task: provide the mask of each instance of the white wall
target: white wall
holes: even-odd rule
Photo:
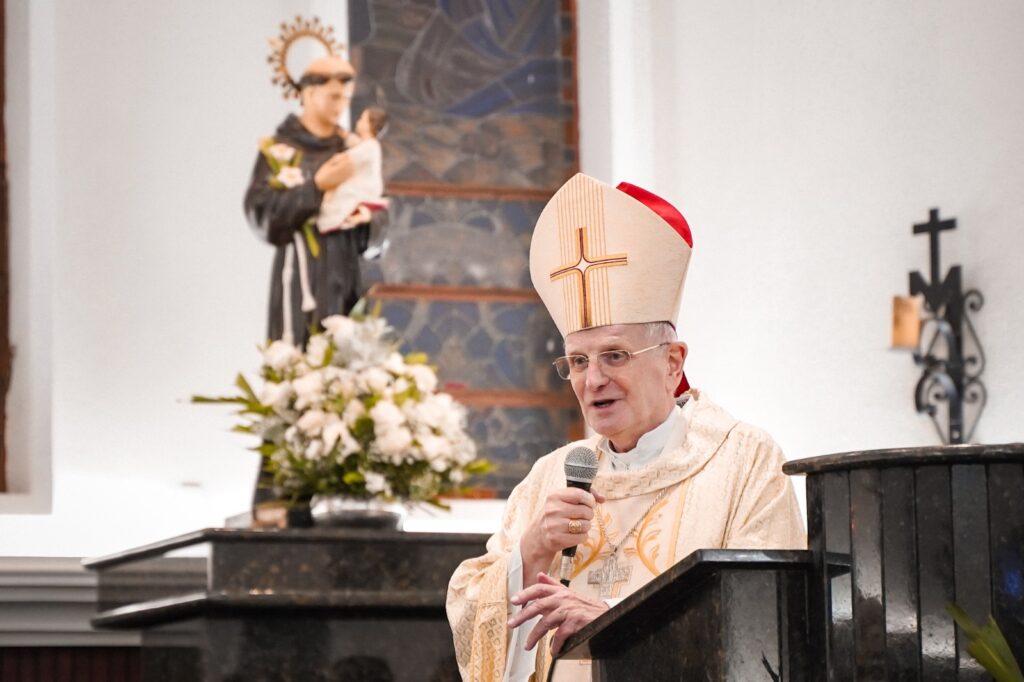
[[[963,264],[968,285],[984,290],[988,304],[975,321],[990,360],[985,377],[992,398],[976,435],[984,442],[1021,440],[1016,413],[1024,404],[1024,359],[1015,351],[1024,332],[1024,313],[1016,301],[1024,280],[1014,266],[1024,241],[1020,187],[1024,185],[1024,93],[1020,92],[1024,47],[1014,34],[1024,19],[1024,7],[1008,0],[978,9],[966,0],[904,3],[730,2],[580,2],[582,168],[607,180],[629,179],[677,202],[694,228],[696,243],[681,327],[693,351],[688,369],[694,382],[740,417],[770,429],[792,458],[842,450],[933,443],[931,426],[911,408],[916,371],[907,356],[887,351],[890,295],[906,291],[908,270],[927,268],[927,242],[909,231],[935,204],[961,221],[958,232],[942,236],[946,262]],[[256,368],[255,343],[262,337],[270,250],[247,231],[240,202],[258,138],[270,132],[288,108],[269,83],[265,44],[281,20],[297,14],[343,12],[343,2],[188,0],[173,2],[8,0],[8,134],[12,170],[13,332],[18,354],[10,404],[14,495],[0,496],[0,555],[97,555],[214,523],[246,506],[255,469],[245,438],[229,434],[227,411],[189,405],[190,394],[227,391],[236,371]]]
[[[929,421],[912,410],[917,371],[908,355],[888,350],[892,294],[907,294],[909,270],[918,269],[928,276],[928,238],[911,234],[911,224],[926,221],[930,206],[958,219],[958,231],[942,235],[943,270],[958,262],[964,267],[965,286],[980,288],[987,303],[974,320],[989,360],[983,379],[991,397],[974,439],[986,443],[1020,441],[1024,435],[1024,356],[1018,352],[1024,337],[1024,311],[1018,302],[1024,283],[1018,256],[1024,246],[1024,91],[1020,87],[1024,73],[1024,5],[1010,0],[979,5],[966,0],[891,2],[618,2],[591,0],[580,3],[581,27],[607,25],[605,41],[581,33],[581,64],[607,62],[616,78],[610,90],[581,82],[582,168],[639,183],[677,203],[690,223],[696,240],[681,318],[681,333],[692,349],[687,371],[694,383],[741,418],[769,429],[791,459],[854,449],[934,444],[938,439]],[[613,133],[611,162],[601,144]]]
[[[95,555],[218,522],[246,508],[255,474],[255,456],[245,450],[248,440],[230,433],[227,411],[190,405],[190,394],[228,392],[236,371],[258,367],[255,345],[265,333],[265,305],[271,250],[249,233],[240,206],[259,137],[269,134],[289,109],[270,82],[266,43],[283,19],[315,12],[344,31],[345,4],[294,0],[142,3],[128,1],[16,0],[8,2],[8,136],[11,160],[13,335],[17,353],[10,406],[12,495],[0,495],[0,554]]]

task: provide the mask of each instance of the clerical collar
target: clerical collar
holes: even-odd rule
[[[685,430],[687,425],[681,407],[674,406],[665,420],[657,427],[642,435],[633,449],[623,453],[615,453],[608,438],[602,438],[598,446],[602,452],[607,453],[612,471],[634,471],[647,465],[659,456],[663,450],[669,438],[677,427]]]

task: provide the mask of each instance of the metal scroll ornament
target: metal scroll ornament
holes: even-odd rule
[[[284,99],[293,98],[297,99],[299,95],[299,79],[302,75],[289,68],[289,55],[294,52],[297,46],[306,45],[311,42],[321,50],[324,55],[335,55],[344,56],[346,46],[335,39],[334,29],[321,23],[319,17],[305,18],[297,15],[292,22],[281,22],[279,35],[268,40],[272,51],[266,59],[273,69],[272,82],[282,88]]]
[[[931,209],[928,223],[914,224],[913,234],[928,233],[930,238],[931,282],[926,282],[920,272],[910,272],[910,294],[923,296],[926,316],[922,324],[922,340],[927,339],[921,350],[914,353],[915,363],[923,368],[915,390],[915,405],[918,412],[929,415],[943,444],[961,444],[970,441],[987,400],[986,388],[979,378],[985,368],[985,356],[970,316],[979,311],[985,302],[982,294],[974,288],[963,293],[960,265],[952,266],[943,280],[939,280],[939,236],[941,232],[956,229],[956,219],[939,220],[939,209]]]

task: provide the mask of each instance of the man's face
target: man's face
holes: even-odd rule
[[[566,355],[587,355],[591,359],[585,372],[571,374],[570,379],[585,419],[593,430],[609,439],[619,452],[633,449],[640,436],[658,426],[667,416],[674,402],[673,392],[678,383],[685,355],[683,344],[669,345],[642,353],[620,368],[603,371],[597,358],[598,353],[609,350],[639,351],[658,342],[649,340],[642,325],[613,325],[584,330],[570,334],[565,341]]]
[[[349,87],[344,85],[336,79],[332,79],[320,85],[311,85],[303,89],[302,98],[304,111],[315,118],[323,127],[330,127],[337,124],[342,114],[349,104]]]

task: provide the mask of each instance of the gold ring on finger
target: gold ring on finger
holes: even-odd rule
[[[581,534],[583,531],[583,527],[582,520],[578,519],[570,519],[568,522],[568,532],[572,534]]]

